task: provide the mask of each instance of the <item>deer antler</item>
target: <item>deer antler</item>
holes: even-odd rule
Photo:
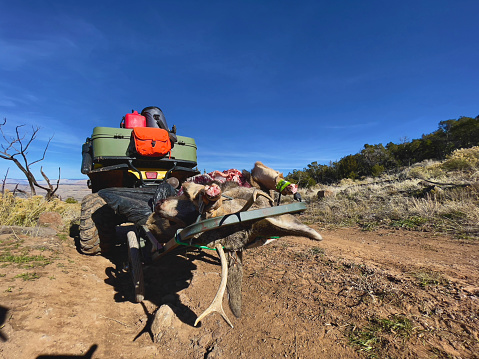
[[[239,212],[247,211],[256,201],[259,196],[262,196],[269,200],[272,203],[274,203],[274,199],[270,196],[263,192],[259,192],[255,189],[254,189],[252,194],[248,201],[247,202]]]
[[[229,325],[233,328],[233,326],[231,322],[226,315],[223,309],[222,303],[224,294],[226,288],[228,272],[228,267],[226,257],[223,249],[221,244],[217,244],[216,249],[219,255],[221,263],[221,282],[216,295],[210,306],[195,320],[194,327],[205,317],[209,314],[213,312],[218,312]]]

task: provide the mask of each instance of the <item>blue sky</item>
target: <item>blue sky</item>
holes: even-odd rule
[[[286,173],[315,161],[326,164],[361,150],[364,144],[399,142],[404,138],[413,139],[436,130],[439,121],[479,115],[479,50],[477,21],[479,10],[479,1],[406,0],[402,1],[280,1],[144,1],[0,0],[0,118],[7,118],[6,133],[12,133],[16,124],[40,126],[41,130],[28,155],[31,160],[39,158],[48,138],[54,135],[45,160],[32,168],[39,179],[40,164],[50,178],[56,178],[60,166],[63,178],[87,178],[80,173],[81,146],[95,126],[118,127],[122,116],[134,109],[139,111],[146,106],[157,106],[162,109],[170,126],[176,125],[180,135],[195,137],[198,147],[198,166],[199,170],[250,169],[257,160]],[[10,168],[9,178],[24,178],[11,161],[0,160],[0,177]]]

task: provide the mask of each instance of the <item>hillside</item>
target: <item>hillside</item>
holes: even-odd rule
[[[399,172],[402,168],[417,164],[424,161],[441,161],[446,159],[455,151],[465,150],[479,145],[479,116],[474,118],[463,116],[456,120],[439,121],[438,130],[411,141],[405,139],[400,143],[374,144],[376,145],[365,144],[363,149],[358,153],[348,155],[336,161],[324,165],[314,161],[302,170],[295,170],[287,175],[288,180],[298,184],[302,187],[311,187],[317,183],[326,184],[337,183],[343,179],[358,179],[368,177],[378,177],[384,174]]]
[[[456,150],[443,161],[424,161],[389,175],[384,174],[378,177],[359,180],[344,179],[339,184],[318,186],[302,191],[303,196],[311,205],[304,220],[328,228],[351,226],[358,226],[365,230],[373,230],[379,228],[402,228],[410,230],[450,234],[458,238],[478,239],[479,233],[479,146],[468,149]],[[322,193],[318,200],[318,190]]]

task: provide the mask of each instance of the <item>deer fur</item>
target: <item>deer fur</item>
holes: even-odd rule
[[[257,161],[254,167],[251,171],[249,181],[252,185],[264,191],[275,191],[279,192],[276,187],[281,180],[285,180],[283,174],[265,165],[261,162]],[[297,186],[293,184],[290,184],[280,193],[284,195],[293,194],[297,191]],[[244,171],[243,174],[247,175]]]

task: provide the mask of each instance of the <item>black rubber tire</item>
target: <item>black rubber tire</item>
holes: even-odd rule
[[[115,245],[116,231],[116,225],[120,224],[121,222],[114,212],[98,194],[93,193],[84,197],[81,204],[80,233],[80,251],[84,254],[92,255],[101,254],[106,254]]]
[[[133,300],[137,303],[141,303],[144,299],[144,281],[142,264],[140,251],[139,244],[135,231],[129,231],[127,234],[128,251],[129,265],[129,269],[132,277],[135,295]]]

